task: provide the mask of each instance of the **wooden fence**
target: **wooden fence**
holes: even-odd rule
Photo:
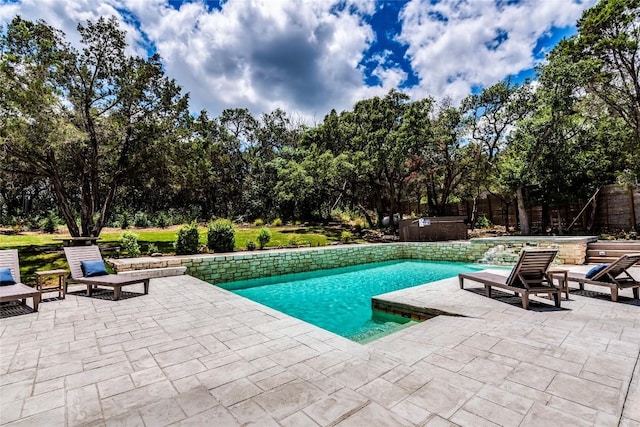
[[[611,232],[636,230],[640,229],[640,185],[630,186],[608,185],[602,187],[594,199],[584,210],[588,200],[581,200],[553,209],[545,209],[541,206],[528,207],[529,220],[534,233],[567,231],[568,226],[573,222],[570,232]],[[509,228],[515,229],[517,222],[517,214],[515,201],[507,205],[498,196],[488,195],[478,201],[478,216],[484,216],[494,225],[505,226],[508,211]],[[463,202],[446,205],[445,215],[471,217],[473,206],[471,199]],[[415,203],[405,206],[405,212],[420,212],[419,208]],[[594,201],[596,209],[592,224],[589,228]]]

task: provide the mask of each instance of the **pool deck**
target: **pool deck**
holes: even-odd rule
[[[520,299],[495,291],[495,298],[487,299],[479,285],[471,284],[461,291],[456,278],[386,294],[383,298],[459,314],[466,317],[440,316],[362,346],[189,276],[152,279],[149,295],[131,297],[126,291],[119,302],[70,293],[65,300],[43,300],[39,311],[0,319],[0,424],[14,426],[163,426],[167,425],[264,426],[450,426],[640,426],[640,302],[631,299],[631,289],[621,292],[620,303],[609,302],[608,289],[574,290],[559,310],[547,299],[532,297],[531,311],[521,309]],[[142,292],[137,285],[127,291]],[[571,268],[584,271],[585,265]]]

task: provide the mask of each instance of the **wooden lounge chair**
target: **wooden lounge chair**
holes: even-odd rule
[[[120,297],[122,287],[142,283],[144,286],[144,294],[148,294],[149,284],[150,277],[136,277],[114,274],[110,274],[91,277],[86,277],[82,269],[82,261],[92,261],[103,260],[97,245],[86,246],[64,247],[65,255],[71,271],[71,278],[68,282],[87,285],[87,296],[91,296],[94,289],[99,286],[113,288],[114,294],[113,299],[117,301]]]
[[[532,250],[524,249],[521,253],[517,263],[508,277],[493,273],[484,271],[473,273],[462,273],[458,275],[461,289],[463,289],[463,283],[464,279],[480,283],[484,285],[487,298],[491,296],[491,288],[496,287],[506,289],[522,296],[522,307],[527,310],[529,306],[529,295],[536,294],[547,294],[553,297],[556,307],[560,307],[560,302],[562,289],[553,285],[553,280],[548,270],[558,250]]]
[[[38,312],[38,308],[41,298],[41,294],[38,290],[21,283],[19,265],[18,250],[0,250],[0,268],[9,268],[12,276],[16,283],[11,285],[0,286],[0,302],[5,302],[21,300],[22,305],[26,305],[26,298],[33,298],[33,308],[34,312]]]
[[[609,287],[611,292],[611,300],[615,302],[618,300],[618,293],[620,289],[632,288],[634,299],[639,299],[640,280],[635,280],[628,270],[633,264],[640,263],[640,253],[634,253],[621,256],[612,263],[597,272],[592,277],[587,278],[585,274],[574,272],[569,272],[567,277],[569,282],[577,282],[582,291],[584,288],[584,284]]]

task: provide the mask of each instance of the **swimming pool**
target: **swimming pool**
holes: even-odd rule
[[[406,260],[397,260],[388,262],[368,264],[350,267],[293,274],[219,284],[223,288],[294,317],[358,342],[369,341],[378,336],[385,335],[407,325],[408,319],[377,315],[373,317],[370,297],[455,276],[461,272],[477,271],[483,268],[475,264]]]

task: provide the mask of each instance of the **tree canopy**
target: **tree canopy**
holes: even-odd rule
[[[31,22],[15,17],[0,33],[0,224],[22,215],[44,214],[53,208],[63,218],[72,236],[97,236],[105,225],[138,212],[142,223],[145,215],[178,215],[185,221],[223,217],[247,221],[257,219],[326,220],[337,210],[364,216],[371,227],[382,225],[383,217],[411,209],[418,214],[445,215],[450,202],[469,199],[475,203],[483,194],[497,194],[505,205],[517,205],[519,227],[524,234],[531,232],[526,207],[538,203],[546,209],[588,198],[598,186],[619,181],[637,182],[640,172],[640,87],[638,52],[640,0],[604,0],[582,14],[576,35],[559,43],[549,54],[533,80],[519,83],[507,79],[468,96],[457,106],[450,100],[414,99],[400,90],[358,101],[350,110],[329,112],[322,121],[310,127],[280,108],[257,116],[244,108],[227,109],[215,118],[207,112],[189,113],[188,95],[165,73],[160,56],[128,56],[125,35],[114,18],[78,24],[81,49],[69,45],[65,35],[45,22]],[[475,207],[470,219],[476,221]]]

